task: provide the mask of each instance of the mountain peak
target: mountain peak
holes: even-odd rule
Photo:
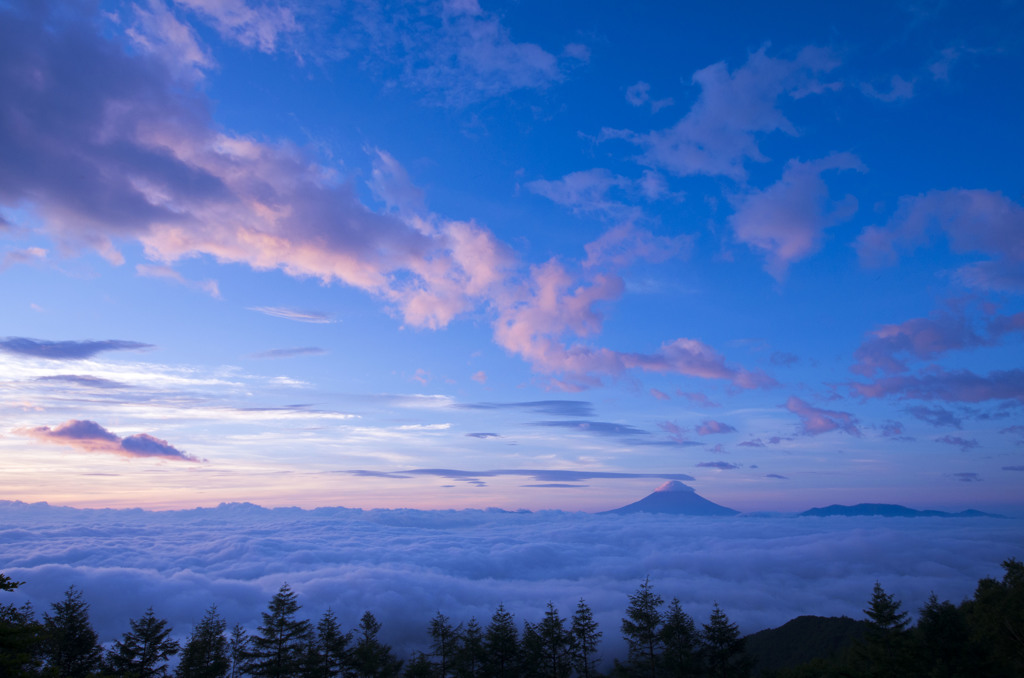
[[[658,487],[655,491],[656,493],[665,492],[687,492],[694,493],[694,489],[677,480],[669,480]]]

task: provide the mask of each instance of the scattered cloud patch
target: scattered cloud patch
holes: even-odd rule
[[[87,452],[103,452],[138,458],[159,458],[182,461],[199,462],[197,458],[172,446],[168,442],[144,433],[132,435],[122,438],[92,420],[70,420],[54,428],[40,427],[25,429],[16,429],[15,433],[31,437],[42,442],[65,445]]]
[[[785,404],[786,409],[801,418],[801,430],[806,435],[816,435],[836,430],[840,430],[859,438],[861,434],[857,424],[857,419],[850,413],[823,409],[814,407],[795,396],[791,396]]]
[[[650,394],[655,398],[661,400],[669,400],[671,399],[669,395],[655,388],[650,388]]]
[[[641,473],[586,471],[550,469],[505,469],[482,471],[468,471],[452,469],[413,469],[390,473],[355,470],[343,472],[366,477],[399,478],[409,478],[415,476],[434,476],[454,480],[469,478],[488,478],[508,476],[513,477],[526,477],[538,482],[580,482],[601,479],[644,479],[694,481],[694,477],[687,474],[673,473]]]
[[[976,403],[992,400],[1016,400],[1024,404],[1024,370],[1018,369],[993,371],[987,376],[978,375],[968,370],[946,370],[935,368],[920,376],[898,376],[882,378],[870,383],[851,383],[854,393],[865,398],[876,398],[895,396],[902,399],[933,400]]]
[[[914,81],[908,81],[897,75],[893,75],[888,84],[888,91],[881,91],[870,83],[862,83],[859,88],[866,96],[883,102],[890,103],[912,98],[914,94]]]
[[[468,437],[479,438],[477,439],[497,438],[502,437],[501,435],[496,433],[490,432],[472,432],[464,434]]]
[[[180,285],[203,292],[216,299],[222,299],[218,282],[214,280],[191,281],[186,279],[179,272],[168,266],[163,266],[147,264],[138,264],[135,271],[141,276],[169,280]]]
[[[696,432],[700,435],[722,434],[736,432],[736,428],[728,424],[714,420],[705,420],[696,428]]]
[[[582,420],[556,420],[552,421],[546,421],[530,422],[534,426],[553,427],[570,429],[590,433],[597,435],[616,436],[649,435],[649,432],[629,425],[609,422]]]
[[[290,348],[273,349],[250,355],[250,357],[258,359],[278,359],[302,356],[307,356],[326,355],[328,352],[324,349],[317,347],[296,347]]]
[[[577,418],[594,416],[595,412],[592,403],[588,401],[570,400],[546,400],[506,403],[469,403],[453,404],[452,407],[460,409],[491,410],[498,410],[511,409],[556,416],[576,417]]]
[[[772,353],[770,360],[771,364],[776,366],[787,367],[797,364],[799,361],[799,357],[791,353],[777,351]]]
[[[133,388],[130,384],[88,375],[58,374],[60,375],[48,375],[37,377],[34,380],[38,382],[50,383],[54,382],[71,384],[87,388],[114,389]]]
[[[711,468],[722,470],[733,470],[743,468],[739,465],[721,461],[714,461],[710,462],[702,462],[697,464],[698,467]]]
[[[486,384],[487,380],[487,376],[485,372],[481,370],[482,371],[478,371],[471,376],[471,379],[481,384]]]
[[[770,474],[766,474],[765,477],[768,478],[783,480],[788,480],[789,478],[785,476],[778,474],[772,473]]]
[[[272,317],[286,319],[301,322],[317,324],[326,324],[334,322],[330,314],[317,311],[300,310],[282,307],[250,307],[249,310],[256,311]]]
[[[706,394],[698,392],[685,392],[677,389],[675,394],[703,407],[713,408],[720,407],[720,404],[712,401]]]
[[[924,421],[934,426],[947,426],[958,429],[961,428],[962,420],[953,412],[940,407],[932,408],[924,406],[912,406],[904,409],[908,414],[922,421]]]
[[[1024,465],[1013,465],[1009,466],[1003,466],[1001,470],[1008,471],[1024,471]]]
[[[20,337],[8,337],[0,340],[0,350],[12,354],[43,358],[51,360],[81,360],[90,358],[102,352],[128,350],[142,350],[154,348],[153,345],[132,341],[116,340],[94,341],[49,341]]]
[[[974,439],[968,439],[957,436],[947,435],[935,439],[936,442],[959,447],[961,451],[966,452],[980,447],[980,443]]]
[[[952,474],[958,481],[965,482],[979,482],[983,479],[977,473],[969,472],[960,472]]]

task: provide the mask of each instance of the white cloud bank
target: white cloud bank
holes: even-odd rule
[[[1018,519],[737,517],[716,519],[649,515],[613,516],[551,512],[441,511],[326,509],[264,509],[249,505],[166,512],[79,510],[2,501],[0,508],[0,571],[27,584],[4,601],[31,600],[38,611],[47,610],[71,583],[83,590],[102,641],[115,639],[150,605],[184,637],[213,601],[228,621],[255,629],[270,597],[286,580],[299,594],[305,616],[316,619],[329,605],[348,629],[369,608],[383,624],[382,635],[402,656],[425,645],[427,621],[439,610],[459,622],[475,616],[485,625],[499,602],[515,613],[517,622],[539,620],[549,599],[568,617],[581,596],[591,605],[604,633],[603,656],[608,658],[625,652],[618,628],[630,595],[646,575],[663,598],[679,597],[687,613],[705,622],[715,600],[745,634],[781,624],[800,614],[845,615],[859,618],[876,579],[913,614],[933,590],[939,598],[957,601],[971,595],[979,577],[1000,575],[1000,561],[1024,555],[1024,532]]]

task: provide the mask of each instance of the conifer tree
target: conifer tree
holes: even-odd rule
[[[694,620],[683,611],[678,598],[673,598],[670,602],[664,618],[664,622],[659,634],[663,645],[662,664],[664,676],[677,677],[691,676],[698,672],[699,666],[698,652],[699,646],[699,639]]]
[[[63,601],[51,604],[52,614],[43,613],[43,636],[40,649],[46,666],[47,674],[63,678],[85,678],[93,675],[101,668],[103,655],[102,647],[98,643],[98,637],[91,625],[88,615],[88,605],[83,599],[81,593],[72,586],[66,591]]]
[[[156,617],[153,611],[150,607],[141,619],[133,619],[129,620],[130,630],[122,635],[122,639],[115,641],[107,657],[107,662],[113,673],[126,678],[157,678],[169,675],[166,662],[180,650],[178,643],[170,638],[172,629],[167,626],[167,621]]]
[[[248,674],[250,645],[250,638],[248,634],[240,624],[236,624],[232,629],[228,643],[228,656],[230,664],[230,668],[228,674],[229,678],[240,678]]]
[[[482,675],[483,667],[487,659],[484,644],[483,632],[476,618],[472,617],[467,624],[462,634],[461,642],[456,652],[454,673],[457,678],[477,678]]]
[[[622,619],[621,631],[628,646],[628,661],[634,675],[655,678],[663,645],[660,633],[662,622],[662,616],[659,608],[664,602],[662,598],[653,592],[648,577],[640,586],[636,592],[629,597],[629,605],[626,612],[627,616]]]
[[[880,583],[876,582],[868,607],[864,611],[868,618],[868,628],[867,633],[858,653],[867,676],[880,676],[901,675],[907,671],[909,662],[909,648],[907,630],[909,622],[907,613],[901,610],[901,602],[885,592]]]
[[[553,603],[549,602],[543,618],[539,623],[529,629],[535,637],[530,645],[534,645],[531,664],[535,670],[536,674],[544,678],[567,678],[571,671],[570,639],[564,623]]]
[[[180,660],[175,672],[176,678],[222,678],[228,675],[231,664],[228,653],[228,641],[225,635],[227,623],[219,615],[214,604],[208,610],[202,619],[196,624],[182,649]]]
[[[317,624],[315,638],[311,640],[308,664],[306,668],[306,675],[315,678],[333,678],[344,675],[351,662],[349,644],[351,640],[351,633],[343,633],[335,615],[329,608],[322,616]]]
[[[748,676],[750,672],[750,665],[743,653],[744,641],[739,632],[738,626],[731,622],[716,602],[711,613],[709,623],[702,625],[700,636],[700,651],[708,677],[719,678]]]
[[[596,665],[598,661],[597,648],[602,634],[598,629],[598,623],[594,620],[592,611],[581,597],[573,616],[569,632],[573,667],[580,678],[591,678],[597,674]]]
[[[430,657],[422,652],[418,652],[407,664],[405,670],[402,674],[404,678],[433,678],[437,675],[435,664],[431,661]]]
[[[431,638],[431,656],[434,657],[433,665],[436,669],[435,673],[442,678],[447,678],[451,672],[454,658],[458,650],[462,626],[453,627],[449,619],[439,611],[429,623],[428,631]]]
[[[258,628],[259,633],[251,636],[247,670],[254,676],[273,678],[283,678],[299,675],[303,666],[310,634],[310,624],[308,620],[299,620],[296,615],[300,608],[295,592],[285,583],[270,601],[267,611],[262,613],[262,623]]]
[[[402,665],[402,661],[395,658],[389,646],[380,642],[377,637],[381,626],[372,613],[365,612],[355,633],[356,642],[352,652],[352,667],[355,675],[361,678],[389,678],[400,675]]]
[[[979,581],[973,598],[965,603],[965,612],[971,627],[971,633],[977,644],[984,647],[994,663],[994,669],[1000,673],[1018,676],[1024,675],[1024,563],[1012,558],[1001,563],[1005,573],[1001,581],[987,576]]]
[[[487,659],[487,675],[497,678],[508,678],[518,675],[519,638],[513,615],[505,609],[503,604],[499,604],[485,632],[484,643]]]
[[[0,676],[8,676],[14,678],[37,675],[42,663],[40,648],[42,636],[42,626],[36,621],[34,612],[30,603],[25,603],[21,608],[10,604],[0,605]]]

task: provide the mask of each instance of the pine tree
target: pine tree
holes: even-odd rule
[[[864,610],[869,625],[867,633],[858,653],[865,672],[869,676],[880,676],[901,675],[907,673],[910,661],[907,629],[909,622],[907,613],[901,610],[901,602],[885,592],[880,583],[876,582],[868,608]]]
[[[170,639],[172,629],[168,627],[166,620],[156,618],[151,607],[142,618],[129,620],[130,630],[124,634],[121,640],[115,641],[111,650],[107,656],[108,665],[115,674],[127,678],[156,678],[168,675],[167,664],[169,658],[177,654],[180,648],[177,642]]]
[[[622,619],[621,631],[628,646],[628,661],[633,674],[656,678],[659,657],[663,647],[660,633],[662,618],[659,608],[665,601],[653,591],[647,578],[640,586],[636,592],[629,597],[629,605],[626,612],[627,617]]]
[[[352,665],[355,675],[361,678],[389,678],[400,675],[402,665],[402,661],[395,658],[389,646],[380,642],[377,638],[381,626],[372,613],[367,610],[361,619],[355,634],[356,642],[352,652]]]
[[[240,624],[236,624],[232,629],[228,644],[228,654],[230,665],[229,673],[228,674],[229,678],[241,678],[249,673],[250,638],[246,631]]]
[[[42,626],[36,621],[34,612],[30,603],[25,603],[21,608],[9,604],[0,605],[0,676],[8,676],[14,678],[37,675],[42,663],[40,648],[42,637]]]
[[[537,664],[539,675],[545,678],[567,678],[571,671],[570,639],[564,623],[553,603],[549,602],[543,618],[534,628],[538,638],[540,651]]]
[[[226,621],[218,615],[215,604],[209,608],[205,615],[193,629],[181,652],[181,657],[175,672],[176,678],[223,678],[227,675],[231,665],[228,654],[228,642],[226,636]]]
[[[351,640],[351,634],[343,633],[335,615],[329,608],[322,616],[316,627],[316,635],[310,644],[310,653],[309,664],[306,668],[306,675],[318,678],[332,678],[343,675],[351,663],[349,644]]]
[[[504,608],[503,604],[499,604],[486,630],[484,638],[484,645],[487,657],[487,675],[497,678],[508,678],[518,675],[519,641],[513,615]]]
[[[694,620],[683,611],[678,598],[673,598],[668,607],[660,633],[661,642],[664,648],[662,656],[662,666],[666,676],[680,678],[693,675],[698,672],[699,666],[698,656],[699,639]]]
[[[700,636],[700,652],[709,678],[720,678],[746,676],[750,674],[750,665],[743,653],[744,641],[739,632],[738,625],[731,623],[716,602],[711,613],[709,623],[702,625]]]
[[[973,598],[963,605],[971,628],[972,637],[978,646],[983,646],[994,667],[993,675],[1001,674],[1019,676],[1024,675],[1024,563],[1012,558],[1001,563],[1005,573],[1001,581],[987,576],[979,581]]]
[[[472,617],[466,625],[462,638],[456,653],[454,673],[457,678],[477,678],[482,675],[482,670],[487,658],[485,649],[483,632],[476,618]]]
[[[598,661],[597,648],[602,634],[598,629],[598,625],[594,618],[591,610],[581,597],[573,616],[569,633],[573,667],[580,678],[590,678],[596,675],[596,665]]]
[[[438,611],[434,618],[430,622],[428,630],[431,639],[431,656],[435,658],[433,664],[436,669],[435,673],[442,678],[447,678],[452,670],[453,661],[458,649],[462,626],[453,627],[448,617]]]
[[[248,654],[248,672],[255,676],[274,678],[285,678],[299,675],[303,666],[310,633],[310,621],[297,619],[296,615],[300,608],[295,592],[285,583],[270,601],[267,612],[262,613],[262,623],[258,628],[259,633],[250,637],[250,650]]]
[[[88,617],[88,604],[84,602],[81,593],[72,586],[66,591],[63,601],[51,604],[53,615],[43,612],[43,637],[40,650],[49,674],[61,678],[85,678],[92,675],[99,670],[102,664],[103,652]]]

